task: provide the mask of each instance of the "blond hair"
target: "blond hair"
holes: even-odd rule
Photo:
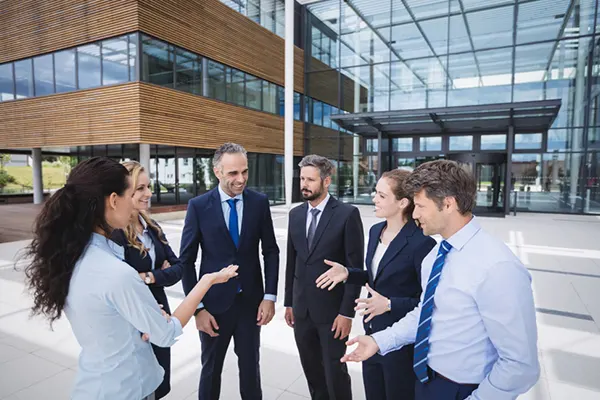
[[[131,220],[124,231],[129,246],[130,246],[139,250],[142,257],[146,257],[147,250],[143,244],[137,239],[136,221]],[[137,187],[140,174],[146,172],[144,167],[138,161],[126,161],[121,164],[128,170],[132,180],[134,190],[137,190]],[[161,242],[168,244],[162,230],[149,216],[146,212],[140,210],[139,214],[150,228],[156,232]]]

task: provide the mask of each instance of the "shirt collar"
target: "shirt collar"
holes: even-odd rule
[[[223,203],[231,199],[237,199],[242,202],[243,202],[243,196],[244,195],[240,194],[234,197],[233,198],[223,191],[220,185],[218,185],[218,189],[221,203]]]
[[[471,220],[462,228],[448,239],[447,238],[447,242],[455,249],[459,251],[468,243],[481,228],[474,215]]]
[[[327,195],[323,201],[316,207],[312,207],[312,206],[309,201],[308,205],[308,209],[309,213],[312,209],[317,209],[322,213],[324,210],[331,196],[328,192]]]
[[[141,224],[142,224],[144,231],[146,231],[148,227],[148,225],[145,219],[140,215],[138,217]]]
[[[115,255],[117,257],[122,260],[124,260],[124,248],[113,241],[100,234],[93,232],[89,243]]]

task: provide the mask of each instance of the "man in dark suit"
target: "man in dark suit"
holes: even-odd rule
[[[182,281],[186,295],[191,290],[202,275],[217,271],[230,264],[239,265],[239,276],[222,285],[215,286],[208,291],[196,314],[196,325],[200,332],[202,367],[198,396],[199,400],[219,400],[221,385],[221,375],[228,346],[233,336],[240,372],[240,397],[245,400],[262,400],[259,363],[260,327],[269,323],[274,316],[279,266],[279,249],[277,245],[267,196],[245,188],[248,177],[248,163],[245,149],[238,144],[226,143],[215,152],[213,164],[215,174],[219,180],[218,187],[189,201],[181,243],[180,260],[184,265]],[[258,254],[259,241],[262,247],[265,273],[265,284],[263,289],[261,265]],[[200,245],[202,250],[199,276],[196,275],[195,263]]]
[[[329,260],[363,269],[364,237],[362,222],[357,208],[340,202],[329,195],[328,190],[334,169],[333,164],[324,157],[309,154],[299,163],[302,196],[307,202],[291,211],[289,216],[285,297],[285,318],[288,325],[294,328],[295,338],[312,400],[348,400],[352,398],[350,377],[346,366],[339,361],[345,352],[345,340],[350,332],[354,315],[355,300],[359,295],[361,286],[351,285],[340,286],[331,291],[318,290],[315,281],[328,267],[323,260]]]

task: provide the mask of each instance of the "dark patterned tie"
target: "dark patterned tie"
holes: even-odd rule
[[[311,210],[312,217],[311,224],[310,222],[307,238],[308,246],[309,250],[311,250],[317,226],[317,217],[320,212],[320,210],[315,208]]]

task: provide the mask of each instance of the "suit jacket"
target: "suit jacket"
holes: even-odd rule
[[[207,293],[203,300],[204,307],[212,314],[220,314],[230,308],[241,284],[243,296],[258,307],[264,296],[264,293],[276,295],[279,270],[279,249],[277,245],[270,210],[270,205],[266,195],[247,189],[243,193],[243,213],[241,230],[237,249],[230,235],[224,217],[218,187],[189,201],[181,240],[180,259],[184,267],[182,283],[185,293],[189,293],[204,274],[216,272],[231,264],[239,265],[238,277],[230,280],[226,283],[213,286]],[[259,242],[262,248],[265,276],[264,287],[259,252]],[[201,259],[199,275],[196,274],[195,264],[200,246],[201,248]]]
[[[148,286],[158,303],[163,305],[164,309],[167,313],[171,313],[164,287],[173,285],[178,282],[182,278],[183,266],[171,248],[167,241],[165,235],[161,235],[150,226],[148,226],[148,232],[153,242],[155,249],[155,261],[153,270],[151,259],[147,253],[143,257],[137,248],[130,246],[123,230],[115,230],[112,234],[111,239],[124,248],[125,261],[131,266],[139,272],[152,272],[155,278],[155,283]],[[160,270],[165,260],[172,266],[164,270]],[[154,220],[154,224],[158,225]]]
[[[421,262],[436,244],[435,240],[430,237],[424,236],[421,230],[414,221],[410,219],[392,241],[384,254],[378,267],[376,277],[372,272],[372,262],[382,232],[386,225],[386,221],[374,225],[370,230],[366,261],[367,270],[349,268],[349,275],[347,283],[362,285],[368,283],[375,291],[391,300],[391,311],[375,317],[365,326],[365,331],[369,334],[380,331],[392,325],[411,311],[418,305],[422,291],[421,282]]]
[[[285,306],[293,308],[294,316],[305,317],[308,312],[315,323],[330,324],[339,314],[349,317],[354,317],[355,300],[359,295],[361,286],[351,285],[338,285],[331,291],[319,289],[316,285],[316,279],[330,267],[323,262],[326,259],[359,269],[363,268],[364,238],[362,222],[357,208],[330,197],[317,226],[311,251],[308,248],[306,226],[308,203],[294,208],[289,215],[285,293]]]

